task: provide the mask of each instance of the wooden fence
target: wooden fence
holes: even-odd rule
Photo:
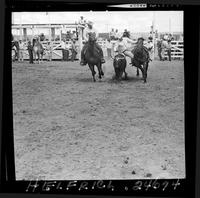
[[[171,44],[172,44],[171,55],[172,59],[183,59],[184,57],[184,45],[183,41],[172,41]],[[52,59],[55,60],[61,60],[62,58],[62,53],[61,42],[59,41],[53,41],[52,44]],[[98,41],[98,43],[102,48],[105,57],[107,54],[106,41],[102,40],[104,41]],[[25,49],[23,52],[25,61],[27,59],[29,59],[29,57],[27,49],[27,42],[24,43]],[[71,43],[72,42],[68,41],[66,43],[69,49],[69,57],[71,56],[71,52],[70,47]],[[77,41],[77,43],[76,45],[78,53],[77,57],[80,57],[80,48]],[[155,44],[154,53],[155,51],[155,57],[157,57],[158,56],[157,52],[157,48]],[[41,42],[43,45],[45,49],[47,45],[47,41],[42,41],[44,42]],[[47,57],[46,53],[45,53],[43,58],[46,59]],[[165,51],[165,57],[167,57],[167,51]],[[113,45],[114,45],[116,41],[113,41]],[[12,56],[14,56],[13,50],[12,52]]]

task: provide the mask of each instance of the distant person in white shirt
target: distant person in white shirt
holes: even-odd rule
[[[148,39],[148,41],[145,45],[145,46],[147,49],[149,53],[150,59],[151,60],[153,60],[154,44],[153,46],[153,38],[150,36]]]
[[[82,36],[84,34],[84,30],[87,24],[86,23],[86,19],[85,21],[83,16],[81,16],[79,21],[78,24],[82,26],[80,28]],[[83,38],[82,37],[82,39],[83,39]]]
[[[82,49],[81,54],[81,61],[80,63],[82,66],[87,64],[86,60],[85,59],[85,53],[89,43],[88,42],[89,38],[89,34],[92,33],[96,35],[96,41],[98,37],[98,33],[97,31],[93,26],[93,22],[89,21],[88,21],[87,25],[89,26],[85,28],[84,32],[83,37],[86,43],[85,44]],[[105,62],[102,49],[100,45],[96,42],[95,41],[95,45],[99,52],[101,57],[101,63],[105,63]]]
[[[116,51],[120,53],[122,53],[127,56],[131,58],[133,58],[133,55],[131,51],[130,44],[133,44],[131,45],[135,44],[135,42],[129,38],[128,39],[128,35],[127,34],[123,34],[122,38],[118,39],[118,43],[117,41],[115,48],[114,49],[115,53]]]
[[[107,57],[110,58],[111,57],[112,45],[112,44],[109,38],[108,40],[107,38],[106,43],[107,53]]]
[[[115,40],[119,40],[117,39],[121,38],[121,34],[117,31],[119,30],[117,28],[115,31]]]
[[[24,44],[21,39],[20,41],[19,39],[19,60],[23,60],[21,61],[25,60],[23,58],[24,48]]]

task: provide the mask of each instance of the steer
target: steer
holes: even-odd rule
[[[115,71],[116,79],[117,79],[121,80],[122,78],[123,72],[125,75],[125,79],[127,79],[127,74],[125,70],[126,68],[127,62],[125,56],[125,55],[118,53],[120,54],[115,55],[113,62],[114,69]]]

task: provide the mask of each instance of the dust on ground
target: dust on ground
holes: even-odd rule
[[[102,66],[106,76],[100,81],[93,82],[91,73],[88,66],[83,67],[77,62],[43,62],[39,64],[30,64],[26,62],[13,63],[12,67],[13,75],[13,105],[16,176],[17,180],[32,180],[36,179],[47,180],[75,180],[124,179],[172,178],[185,178],[184,121],[184,70],[183,61],[155,61],[150,63],[147,81],[145,85],[141,77],[136,77],[136,69],[128,65],[127,69],[129,80],[118,82],[112,79],[114,73],[111,59]]]

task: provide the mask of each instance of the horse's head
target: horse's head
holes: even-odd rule
[[[94,43],[96,40],[96,34],[94,33],[89,33],[89,40],[88,38],[89,43]]]

